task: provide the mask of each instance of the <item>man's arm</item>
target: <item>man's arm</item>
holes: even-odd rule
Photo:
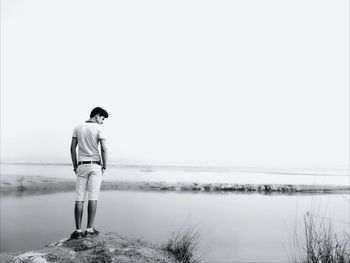
[[[70,149],[71,157],[75,173],[77,168],[78,167],[77,158],[76,147],[77,149],[78,142],[77,138],[72,137],[71,145]]]
[[[102,140],[100,140],[101,149],[102,163],[102,168],[105,168],[106,170],[107,166],[108,152],[107,153],[106,140],[104,139]],[[103,171],[105,170],[103,169],[102,169]]]

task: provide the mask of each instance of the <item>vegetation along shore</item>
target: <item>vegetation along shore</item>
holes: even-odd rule
[[[245,184],[223,183],[184,183],[180,182],[176,183],[162,182],[133,182],[111,181],[103,181],[101,189],[104,190],[120,189],[139,190],[168,191],[180,191],[213,192],[246,192],[269,193],[284,193],[288,194],[295,193],[350,193],[350,186],[322,185],[307,185],[285,184]],[[1,192],[5,194],[8,193],[30,191],[60,191],[71,190],[75,188],[75,180],[40,176],[27,176],[1,175]]]

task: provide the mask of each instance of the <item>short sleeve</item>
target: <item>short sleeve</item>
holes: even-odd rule
[[[77,138],[77,128],[74,128],[72,136],[73,138]]]
[[[105,140],[106,138],[102,129],[100,129],[99,132],[98,140]]]

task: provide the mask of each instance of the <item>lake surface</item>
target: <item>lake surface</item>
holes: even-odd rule
[[[168,239],[172,232],[189,227],[196,227],[200,233],[200,252],[204,262],[288,262],[292,252],[293,231],[295,226],[302,230],[301,219],[308,210],[313,215],[331,218],[336,232],[341,233],[345,231],[349,231],[350,213],[349,207],[350,195],[271,195],[239,193],[201,193],[134,191],[122,191],[101,191],[96,221],[96,228],[103,231],[114,231],[125,236],[139,238],[155,242],[162,242]],[[26,194],[26,192],[1,195],[1,251],[25,251],[41,247],[47,244],[69,236],[74,229],[73,209],[75,196],[74,192],[67,192]]]
[[[129,191],[101,191],[96,221],[96,228],[103,231],[113,231],[129,237],[141,238],[155,242],[163,242],[169,238],[172,232],[191,227],[196,228],[200,233],[200,253],[204,262],[287,262],[292,255],[294,228],[303,229],[301,222],[304,215],[309,211],[312,215],[325,217],[332,220],[335,231],[340,234],[346,231],[350,232],[350,195],[339,194],[325,195],[267,195],[255,193],[216,193]],[[0,219],[1,251],[25,251],[41,247],[69,236],[74,229],[73,206],[74,208],[75,193],[71,191],[61,192],[25,192],[19,193],[1,194],[1,214]],[[290,169],[224,168],[141,166],[110,166],[104,176],[104,180],[132,181],[148,181],[214,183],[234,183],[315,184],[350,185],[349,171],[345,169]],[[1,175],[44,176],[60,178],[76,178],[70,165],[36,164],[1,164]]]

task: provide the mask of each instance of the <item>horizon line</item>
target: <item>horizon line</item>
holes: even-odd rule
[[[272,166],[274,165],[263,166],[255,165],[257,166],[231,165],[211,165],[189,164],[165,164],[143,163],[119,163],[119,164],[115,161],[110,161],[107,166],[116,167],[135,167],[142,168],[140,167],[149,168],[170,168],[201,169],[224,169],[228,170],[235,169],[235,170],[240,169],[246,170],[247,169],[269,169],[276,170],[285,169],[289,169],[318,170],[350,170],[350,166],[340,165],[324,167],[314,167],[302,165],[294,165]],[[19,161],[1,161],[0,159],[0,164],[17,165],[36,165],[59,166],[70,166],[73,165],[69,162],[41,162]]]

